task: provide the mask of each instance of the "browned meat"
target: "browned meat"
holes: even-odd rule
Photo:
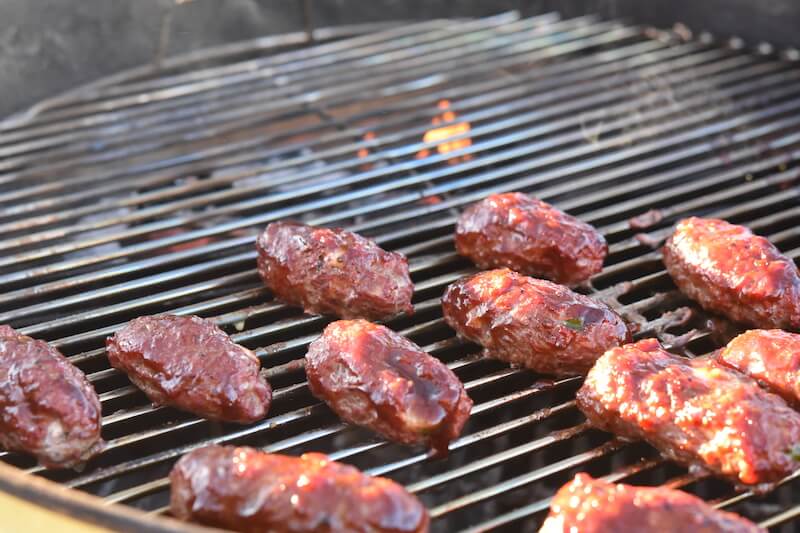
[[[750,330],[733,339],[717,356],[718,361],[750,376],[796,406],[800,405],[800,335],[779,330]]]
[[[212,526],[250,533],[343,533],[348,532],[379,533],[423,533],[427,531],[429,520],[426,510],[418,500],[393,481],[384,478],[367,476],[351,466],[331,461],[324,455],[316,453],[304,454],[300,458],[261,452],[252,448],[210,446],[193,451],[181,458],[171,472],[171,511],[174,516]]]
[[[747,228],[719,220],[692,217],[679,222],[673,234],[667,241],[663,249],[664,261],[668,271],[681,291],[708,310],[722,314],[736,321],[758,327],[787,328],[800,328],[800,277],[796,265],[765,238],[755,235]]]
[[[195,316],[158,315],[141,317],[130,322],[106,341],[109,360],[112,366],[126,373],[134,384],[142,390],[152,402],[185,410],[206,418],[231,422],[250,423],[266,416],[271,400],[271,389],[265,378],[259,374],[260,362],[253,352],[233,342],[227,334],[212,322]]]
[[[309,386],[314,395],[324,401],[342,418],[351,423],[367,427],[392,440],[405,444],[428,444],[441,454],[446,454],[449,442],[459,435],[470,414],[472,403],[458,377],[440,361],[424,352],[414,343],[385,327],[363,320],[336,321],[327,326],[322,336],[310,344],[306,359],[306,370]]]
[[[683,491],[666,488],[643,487],[611,483],[593,478],[580,472],[572,481],[561,488],[551,502],[550,513],[539,533],[605,533],[614,532],[637,533],[767,533],[764,529],[732,513],[717,510],[698,498]]]
[[[699,467],[762,491],[800,467],[796,446],[800,441],[800,415],[787,406],[782,399],[761,389],[752,380],[709,359],[685,359],[666,352],[655,338],[609,350],[597,361],[577,395],[578,406],[593,425],[626,438],[646,440],[666,456],[694,467]]]
[[[268,225],[257,241],[259,273],[266,284],[277,297],[292,305],[302,306],[307,312],[333,315],[343,318],[387,319],[403,312],[412,313],[413,284],[410,279],[407,260],[402,254],[383,250],[376,243],[357,234],[340,229],[319,228],[290,222],[276,222]]]
[[[608,251],[608,246],[603,236],[593,227],[569,215],[546,203],[522,193],[516,192],[492,195],[466,209],[458,219],[455,236],[455,242],[458,253],[469,258],[482,269],[505,267],[527,275],[543,276],[559,283],[570,285],[580,284],[601,270]]]
[[[605,305],[554,283],[524,276],[507,269],[499,269],[480,273],[460,280],[448,287],[442,300],[445,321],[462,336],[483,346],[487,355],[543,373],[562,376],[585,374],[605,350],[630,340],[628,329],[622,319]]]
[[[82,372],[74,366],[56,349],[45,342],[20,334],[10,327],[2,325],[0,331],[0,443],[6,450],[26,452],[35,456],[44,467],[65,468],[79,465],[100,452],[106,446],[101,438],[101,407],[97,394]]]

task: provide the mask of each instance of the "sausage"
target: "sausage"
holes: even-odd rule
[[[669,273],[680,290],[707,310],[724,315],[733,320],[756,327],[790,329],[800,328],[800,278],[796,265],[764,237],[756,236],[746,227],[731,224],[722,220],[692,217],[679,222],[663,248],[663,260]]]
[[[55,348],[44,342],[21,334],[3,324],[0,328],[0,406],[2,410],[0,417],[0,444],[7,450],[33,454],[43,466],[54,468],[67,468],[80,465],[103,450],[105,444],[101,437],[101,404],[95,391],[83,373],[73,365]]]
[[[608,350],[597,362],[577,394],[577,405],[594,426],[625,438],[645,440],[667,457],[695,468],[699,467],[757,491],[767,490],[800,466],[800,416],[779,397],[763,390],[748,377],[727,368],[708,358],[686,359],[666,352],[654,338]]]
[[[608,246],[604,238],[594,227],[567,214],[547,203],[518,192],[492,195],[466,209],[458,219],[455,234],[455,243],[458,254],[468,258],[482,269],[506,267],[523,274],[547,278],[556,282],[572,286],[580,284],[602,270],[604,260],[608,252]]]
[[[472,403],[458,377],[440,361],[421,350],[416,344],[385,327],[363,320],[344,320],[328,324],[321,337],[311,343],[306,358],[306,372],[311,392],[318,398],[326,402],[341,418],[351,423],[369,428],[391,440],[409,445],[422,444],[429,445],[440,455],[446,454],[449,442],[458,437],[470,414]]]
[[[357,234],[341,229],[318,228],[291,222],[276,222],[268,225],[256,242],[259,272],[266,286],[279,298],[289,304],[303,307],[306,312],[333,315],[342,318],[363,318],[373,320],[385,320],[401,313],[414,313],[412,304],[413,284],[410,279],[407,260],[403,254],[383,250],[376,243]]]
[[[521,275],[508,269],[499,269],[480,273],[457,281],[448,287],[442,299],[443,314],[446,322],[462,336],[483,346],[487,355],[546,374],[565,376],[585,374],[605,350],[630,340],[630,334],[623,320],[606,305],[551,282]]]
[[[265,378],[259,374],[260,361],[253,352],[233,342],[228,335],[211,321],[195,316],[158,315],[141,317],[131,321],[106,341],[109,360],[112,366],[126,373],[132,382],[146,394],[154,404],[171,406],[209,419],[240,423],[254,422],[266,416],[271,400],[272,391]]]
[[[429,518],[423,505],[402,487],[389,479],[367,476],[351,466],[332,461],[322,454],[310,453],[297,457],[266,453],[247,447],[208,446],[191,452],[180,459],[171,472],[171,512],[177,518],[247,533],[267,532],[276,533],[356,533],[423,533],[428,531]]]
[[[601,533],[614,532],[639,533],[767,533],[763,529],[735,514],[714,509],[698,497],[679,490],[662,487],[644,487],[611,483],[594,478],[584,473],[580,473],[558,491],[551,503],[550,512],[539,533],[569,533],[577,530],[583,533]]]
[[[789,403],[795,406],[800,406],[800,335],[780,330],[750,330],[736,337],[724,348],[717,353],[717,361],[748,375],[764,385],[773,392],[781,396]]]

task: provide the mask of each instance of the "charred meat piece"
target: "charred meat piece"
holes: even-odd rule
[[[800,335],[779,330],[750,330],[736,337],[717,354],[718,361],[752,377],[795,406],[800,406]]]
[[[459,435],[470,414],[472,403],[458,377],[440,361],[424,352],[414,343],[385,327],[362,320],[336,321],[327,326],[321,337],[311,343],[306,359],[306,371],[311,392],[326,403],[343,419],[351,423],[370,428],[391,440],[406,444],[428,444],[441,455],[446,453],[450,441]]]
[[[152,402],[188,411],[205,418],[229,422],[246,423],[257,421],[266,415],[271,401],[271,389],[265,378],[260,375],[260,361],[253,352],[233,342],[228,335],[211,321],[194,316],[158,315],[141,317],[130,322],[106,341],[109,360],[112,366],[126,373],[134,384],[144,392]]]
[[[764,529],[732,513],[717,510],[697,497],[682,491],[661,487],[645,487],[611,483],[593,478],[586,474],[581,473],[558,491],[551,502],[550,513],[539,533],[569,533],[575,531],[590,533],[622,532],[629,533],[767,533]]]
[[[462,336],[483,346],[487,355],[546,374],[561,376],[585,374],[606,350],[630,340],[629,332],[623,320],[606,305],[574,292],[560,285],[521,275],[506,268],[484,272],[457,281],[448,287],[441,301],[446,322]]]
[[[800,467],[797,445],[800,441],[800,416],[779,397],[763,390],[751,379],[706,358],[690,360],[666,352],[656,339],[647,339],[637,343],[611,349],[598,360],[577,395],[578,406],[594,426],[625,438],[645,440],[668,457],[695,468],[699,467],[760,491],[769,489],[773,484]]]
[[[410,279],[407,260],[402,254],[383,250],[376,243],[357,234],[341,229],[320,228],[289,222],[276,222],[268,225],[257,241],[259,273],[266,284],[277,297],[290,304],[303,307],[306,312],[333,315],[343,318],[387,319],[403,312],[412,313],[413,284]]]
[[[178,518],[242,532],[304,533],[308,532],[331,533],[357,532],[372,533],[422,533],[428,530],[429,519],[424,506],[401,486],[388,479],[368,476],[353,467],[332,461],[322,454],[311,453],[296,457],[267,453],[244,447],[209,446],[194,451],[181,458],[171,472],[171,513]]]
[[[80,465],[101,451],[105,445],[101,437],[101,407],[97,394],[83,373],[69,362],[59,351],[45,342],[20,334],[10,327],[2,325],[0,332],[0,443],[6,450],[30,453],[44,466],[52,468],[66,468]]]
[[[569,285],[579,284],[601,271],[608,249],[605,239],[594,227],[571,216],[544,202],[522,193],[513,192],[492,195],[466,209],[458,219],[455,236],[456,249],[460,255],[467,257],[482,269],[506,267],[526,275],[542,276],[557,282]]]
[[[747,228],[719,220],[692,217],[679,222],[674,232],[663,248],[664,263],[679,289],[706,309],[724,315],[733,320],[758,327],[800,329],[800,277],[796,265],[765,238],[755,235]]]

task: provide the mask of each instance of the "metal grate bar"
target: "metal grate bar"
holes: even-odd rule
[[[275,112],[271,118],[276,119],[283,117],[285,118],[308,112],[308,102],[284,102],[283,105],[272,104],[275,108]],[[530,40],[526,45],[534,49],[530,52],[512,54],[510,58],[505,61],[511,64],[519,63],[521,56],[530,60],[535,58],[538,51],[540,56],[546,56],[553,52],[543,51],[546,41],[542,38]],[[596,30],[597,36],[594,43],[591,39],[584,41],[575,41],[583,46],[602,43],[605,40],[618,40],[624,37],[631,37],[635,33],[631,30],[614,30],[603,32],[604,26]],[[330,95],[320,99],[320,103],[324,103],[330,105],[336,104],[341,105],[352,101],[352,92],[346,94],[349,96],[342,96],[337,99],[333,99]],[[463,77],[473,71],[478,72],[485,72],[488,67],[484,64],[477,63],[469,69],[460,69],[453,72],[453,76],[459,77]],[[14,179],[18,179],[26,174],[12,174],[3,179],[7,181]],[[408,85],[405,83],[395,86],[397,90],[401,90]],[[121,155],[126,156],[131,155],[131,146]],[[453,81],[448,78],[446,79],[438,80],[437,84]],[[63,157],[59,159],[58,164],[63,166],[65,162]],[[186,157],[185,150],[181,150],[182,160]],[[186,142],[191,142],[197,140],[196,138],[189,138]],[[152,143],[143,145],[152,149]],[[70,166],[81,162],[79,161],[72,161]],[[404,90],[417,90],[413,86]],[[37,157],[36,161],[41,167],[41,162]],[[409,75],[413,74],[416,71],[410,70]],[[246,110],[250,110],[251,106],[247,106]],[[53,168],[48,167],[47,170],[52,171]],[[87,159],[86,163],[91,162]],[[530,54],[534,54],[532,58]]]
[[[162,244],[175,244],[186,241],[189,237],[181,237],[177,239],[175,238],[159,239],[160,242],[149,243],[145,245],[137,245],[137,248],[151,249],[155,248],[164,241],[169,241]],[[216,230],[202,230],[190,232],[192,237],[199,238],[215,234]],[[777,114],[785,112],[785,106],[777,106],[770,109],[772,114]],[[78,263],[82,265],[88,264],[86,260],[78,262],[70,262],[58,270],[65,269]],[[15,275],[2,276],[3,281],[18,279],[20,274]],[[237,229],[245,225],[241,223],[237,223],[225,229]],[[741,122],[746,115],[726,122]],[[31,271],[26,271],[26,277],[32,277],[36,270]],[[47,273],[51,273],[56,265],[50,265],[47,269]],[[796,104],[790,102],[788,105],[790,108]],[[98,261],[98,258],[93,258],[92,263]],[[690,132],[690,134],[696,135],[696,132]],[[118,253],[111,257],[119,256]],[[275,218],[275,216],[271,216],[268,218]],[[298,211],[294,208],[293,212]],[[102,257],[105,259],[110,257]],[[438,193],[437,189],[435,192]],[[387,186],[382,187],[386,188]]]
[[[437,486],[500,464],[514,458],[529,454],[540,449],[574,437],[589,428],[588,424],[582,424],[568,429],[554,432],[547,436],[516,447],[512,448],[463,466],[407,486],[408,491],[415,493],[430,489]],[[558,407],[574,406],[573,401]]]
[[[447,91],[452,98],[464,96],[455,106],[465,120],[475,121],[478,115],[463,116],[464,109],[485,107],[487,103],[504,100],[511,96],[526,96],[527,102],[543,104],[555,99],[556,95],[546,90],[564,84],[597,80],[609,84],[596,87],[577,85],[564,90],[557,97],[562,98],[570,94],[590,93],[601,88],[606,90],[623,83],[699,65],[705,62],[722,59],[720,50],[683,55],[692,49],[683,46],[654,51],[652,46],[666,46],[648,41],[628,47],[634,57],[624,57],[611,62],[604,62],[598,67],[586,68],[564,75],[535,80],[532,76],[517,76],[509,83],[492,82],[493,87],[484,82],[467,86],[474,89],[457,95],[455,91]],[[175,177],[173,173],[166,174],[166,182],[172,186],[148,194],[138,195],[131,200],[117,200],[112,205],[84,206],[75,214],[87,214],[106,208],[127,206],[150,201],[162,200],[183,192],[201,192],[207,187],[257,175],[261,172],[321,161],[333,156],[349,155],[368,147],[373,151],[393,143],[410,140],[409,135],[420,135],[425,129],[419,125],[424,119],[427,123],[435,112],[436,95],[426,95],[402,102],[407,105],[393,107],[391,112],[406,111],[401,120],[386,120],[372,130],[378,133],[374,141],[361,140],[330,149],[315,152],[312,156],[301,156],[276,163],[210,178],[199,183],[181,186],[173,183]],[[165,179],[159,175],[159,181],[154,182],[150,177],[144,182],[130,180],[106,185],[66,196],[59,194],[59,201],[84,198],[89,194],[108,193],[137,187],[150,186],[164,183]],[[406,123],[415,125],[399,134],[384,133],[382,126]],[[31,227],[32,221],[23,219],[0,227],[4,231]],[[399,157],[403,152],[370,154],[359,163],[377,161],[387,156]],[[28,188],[0,195],[2,201],[20,200],[23,192],[32,194]],[[64,192],[65,183],[36,186],[34,192],[41,195],[45,187]],[[348,169],[356,165],[349,159],[330,168]],[[742,67],[752,60],[743,55],[732,59]],[[367,119],[373,112],[350,117],[349,121]],[[75,216],[70,213],[55,220],[56,221]],[[17,211],[28,213],[32,209],[26,204],[25,209]],[[587,61],[575,60],[575,67]],[[286,183],[299,180],[293,175]],[[349,132],[335,134],[347,138]],[[232,163],[242,163],[248,160],[237,159]],[[646,67],[625,71],[637,65]],[[42,207],[51,207],[53,203],[47,202]],[[485,109],[481,115],[492,116]],[[508,107],[501,107],[497,110],[505,111]],[[564,66],[565,62],[551,65]]]
[[[621,440],[613,439],[590,451],[578,454],[535,471],[527,473],[453,500],[429,510],[431,517],[435,519],[446,514],[513,490],[535,482],[555,473],[582,465],[598,457],[620,449],[623,445]]]
[[[208,444],[233,442],[251,433],[251,427],[232,434],[146,457],[139,460],[122,463],[104,471],[82,476],[68,482],[67,486],[78,487],[90,484],[111,477],[166,461],[170,461],[191,450]],[[540,420],[553,411],[548,409],[533,414],[512,424],[502,424],[485,433],[465,435],[451,443],[451,449],[455,450],[511,430],[523,425]],[[545,383],[499,398],[495,401],[474,406],[474,415],[486,410],[493,410],[513,402],[559,386],[567,381],[556,383]],[[305,433],[268,446],[264,449],[274,452],[285,450],[306,442],[310,437],[314,440],[347,430],[348,426],[341,424],[335,424],[324,430],[321,434]],[[288,423],[307,413],[309,409],[322,410],[324,406],[318,404],[275,417],[279,423]],[[469,382],[464,385],[473,388],[481,384]],[[423,459],[429,458],[428,454],[423,454]],[[505,370],[504,375],[509,376],[509,372]],[[257,426],[267,426],[260,422]],[[129,492],[129,496],[133,498],[133,492]]]
[[[494,37],[492,32],[479,33],[474,42],[467,37],[457,35],[448,48],[440,40],[436,47],[445,49],[439,52],[428,53],[424,50],[409,51],[406,58],[396,58],[394,54],[386,54],[386,63],[376,63],[390,66],[377,67],[375,72],[360,75],[339,73],[328,79],[320,79],[317,86],[307,86],[291,83],[290,89],[304,92],[249,105],[206,114],[185,120],[178,117],[167,125],[149,128],[147,133],[156,134],[158,140],[136,144],[130,142],[137,138],[150,139],[142,133],[131,134],[115,143],[102,143],[105,150],[100,154],[81,157],[80,162],[102,162],[164,148],[180,141],[192,141],[228,133],[241,128],[262,124],[266,120],[283,114],[288,110],[304,111],[308,105],[337,98],[351,98],[353,91],[369,94],[370,89],[377,90],[388,82],[399,83],[421,83],[413,77],[441,70],[442,64],[454,64],[478,65],[481,59],[489,59],[493,48],[507,44],[502,35]],[[579,24],[590,22],[590,18],[578,20],[578,27],[574,29],[574,39],[612,29],[612,25],[602,23],[584,28]],[[510,31],[528,32],[533,37],[539,24],[535,21],[525,20],[503,26]],[[0,164],[0,169],[8,170],[25,165],[26,156],[7,159]],[[94,146],[90,144],[78,146],[72,150],[51,152],[50,156],[58,156],[63,162],[63,157],[72,153],[80,153]],[[528,50],[543,46],[542,39],[532,39],[519,46]],[[454,48],[474,53],[465,56],[454,53]],[[366,63],[370,67],[374,56],[370,56]],[[199,133],[197,127],[205,128]],[[519,50],[512,50],[519,55]]]
[[[737,173],[742,172],[747,173],[761,168],[757,166],[750,169],[734,169],[726,174],[726,179],[735,179]],[[749,190],[764,186],[765,184],[760,181],[754,183],[733,189],[731,191]],[[783,160],[777,160],[767,159],[762,166],[766,168]],[[775,183],[779,183],[787,177],[782,174],[769,180]],[[22,309],[12,314],[16,317],[20,316],[24,316],[26,310]],[[671,189],[667,188],[664,194],[675,194]],[[33,332],[42,332],[43,328],[38,328],[28,331]],[[88,295],[84,294],[80,296],[83,302]],[[50,302],[46,305],[57,305],[59,302]],[[590,221],[595,222],[594,217],[587,217]],[[12,318],[10,317],[2,316],[0,320]],[[547,200],[548,194],[540,195]],[[713,182],[713,180],[701,182],[708,183]],[[684,209],[685,213],[689,209]],[[660,179],[660,176],[655,177]],[[766,185],[772,185],[770,183]]]
[[[26,213],[38,208],[55,207],[94,194],[98,195],[144,187],[167,184],[172,184],[175,178],[174,172],[193,173],[251,163],[270,154],[262,151],[222,160],[215,156],[220,153],[220,149],[207,150],[213,159],[206,165],[191,164],[176,168],[173,172],[145,174],[146,178],[122,180],[94,187],[88,191],[64,195],[69,189],[64,181],[48,183],[0,194],[0,200],[9,204],[9,215],[16,213]],[[369,142],[364,140],[325,150],[315,150],[313,156],[301,156],[270,164],[253,167],[216,178],[204,180],[204,184],[229,181],[253,176],[259,173],[322,160],[326,158],[356,153],[360,149],[370,146],[379,147],[386,143],[401,140],[400,136],[381,133],[378,139]],[[473,96],[479,95],[478,99],[494,95],[500,98],[509,93],[508,85],[517,85],[515,92],[549,87],[556,88],[563,81],[560,77],[551,76],[541,79],[529,75],[522,76],[518,74],[504,83],[497,80],[468,85],[469,91],[465,89],[452,89],[447,92],[454,98],[463,96],[468,98],[458,103],[459,108],[468,104]],[[578,68],[591,63],[585,58],[542,66],[543,73],[567,70],[572,71],[578,69],[572,75],[563,79],[564,84],[580,80],[577,76],[584,72],[597,74],[605,72],[604,66],[613,73],[619,70],[603,60],[604,54],[587,58],[601,64],[593,68]],[[402,101],[402,107],[396,104],[390,108],[393,112],[406,111],[402,119],[417,120],[417,125],[424,118],[431,119],[437,95],[422,95]],[[648,49],[642,49],[642,45],[663,46],[646,40],[629,48],[621,48],[613,56],[606,54],[609,60],[632,53],[639,52],[638,58],[649,61],[652,54],[648,54]],[[355,132],[360,139],[365,132],[363,128],[354,128],[354,132],[342,132],[323,135],[314,142],[305,144],[313,148],[337,139],[350,139]],[[97,175],[83,173],[68,178],[69,184],[94,182],[120,176],[117,168],[117,174],[106,173]],[[31,201],[23,205],[13,205],[12,201],[53,191],[59,193],[57,204],[54,199]],[[361,120],[376,116],[376,110],[352,116],[350,120]],[[565,44],[546,49],[550,58],[555,57]],[[289,136],[307,131],[302,128],[285,134]],[[232,143],[231,150],[241,149],[242,143]],[[592,45],[591,39],[578,42],[584,45]],[[264,143],[249,141],[250,147]],[[382,120],[381,126],[393,124]],[[709,52],[720,56],[720,50]],[[683,47],[676,47],[674,51],[681,52]],[[181,188],[173,185],[169,190]],[[153,165],[147,165],[144,170],[148,170]],[[126,172],[127,177],[136,173]],[[658,61],[660,57],[653,57],[653,61]],[[376,126],[377,132],[382,129]]]
[[[674,216],[681,213],[690,212],[692,208],[701,207],[704,205],[713,205],[714,202],[724,200],[737,194],[747,193],[763,187],[769,187],[787,180],[795,176],[796,172],[793,170],[786,173],[782,173],[753,183],[748,183],[726,190],[722,194],[711,197],[706,200],[705,198],[695,203],[691,203],[681,210],[670,214]],[[72,319],[68,318],[49,325],[56,326],[61,326],[73,323],[79,319]],[[25,332],[31,334],[45,331],[47,324],[42,324],[46,327],[37,327],[26,329]],[[775,164],[775,161],[767,160],[765,164],[767,168]],[[120,306],[112,306],[111,311],[115,310]],[[204,284],[200,284],[195,288],[200,288]],[[106,334],[110,331],[106,330],[101,334]],[[129,303],[133,304],[138,303],[135,301]],[[738,169],[735,173],[741,173]],[[275,307],[269,307],[270,311]],[[58,345],[59,341],[53,341]],[[590,217],[589,221],[594,221]],[[609,228],[604,228],[607,232]]]
[[[501,16],[491,20],[483,20],[465,24],[464,35],[455,35],[452,26],[425,33],[425,40],[414,39],[412,47],[406,47],[407,43],[401,40],[387,40],[388,45],[378,49],[370,47],[353,49],[353,53],[337,55],[337,63],[331,64],[306,59],[297,65],[290,63],[280,68],[272,68],[236,76],[229,76],[210,81],[178,88],[173,87],[141,95],[135,95],[116,101],[105,101],[100,104],[90,104],[91,108],[99,105],[101,111],[109,111],[146,102],[148,112],[164,112],[175,105],[162,106],[151,103],[166,99],[183,103],[183,96],[197,89],[204,91],[203,99],[186,100],[187,106],[217,99],[238,96],[237,103],[258,103],[257,99],[244,93],[204,92],[213,89],[217,89],[222,85],[241,83],[241,77],[251,79],[255,76],[266,78],[267,82],[260,87],[247,87],[250,91],[269,90],[262,97],[290,96],[314,89],[301,84],[306,79],[320,78],[319,86],[330,81],[330,76],[325,77],[326,73],[339,71],[343,68],[356,68],[361,64],[371,70],[379,70],[380,65],[388,65],[390,60],[395,61],[412,58],[417,54],[429,57],[433,52],[455,46],[460,42],[478,41],[483,47],[493,42],[486,36],[493,36],[482,32],[504,24],[511,29],[532,25],[537,26],[543,22],[538,19],[530,21],[519,21],[510,16]],[[0,148],[0,157],[7,157],[64,143],[74,144],[75,139],[68,135],[54,136]],[[185,118],[183,114],[169,114],[172,126],[166,129],[155,129],[154,134],[170,133]],[[189,116],[225,109],[218,101],[216,105],[208,105],[190,110]],[[68,151],[59,153],[79,153],[91,148],[91,145],[78,144]],[[77,107],[72,107],[67,111],[71,114],[80,114],[93,111]],[[289,74],[300,71],[306,74],[298,79],[290,79]],[[286,85],[277,86],[273,80],[285,78]],[[120,113],[122,119],[135,118],[129,113]],[[344,79],[353,78],[355,70],[348,72]],[[130,125],[126,124],[123,133],[131,130]],[[475,39],[470,39],[470,31],[475,32]],[[146,122],[139,126],[155,126]],[[392,49],[397,46],[400,50],[393,53]],[[115,129],[108,133],[120,133]]]

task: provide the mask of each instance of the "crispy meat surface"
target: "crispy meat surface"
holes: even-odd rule
[[[543,373],[561,376],[585,374],[607,349],[627,342],[630,338],[626,324],[617,314],[604,304],[548,281],[527,277],[507,269],[499,269],[480,273],[457,281],[448,287],[442,300],[445,321],[462,336],[483,346],[487,355]]]
[[[679,222],[663,248],[664,262],[669,273],[680,290],[706,309],[726,316],[735,321],[762,328],[800,329],[800,277],[796,265],[764,237],[756,236],[747,228],[720,220],[692,217]]]
[[[405,256],[399,253],[385,251],[374,242],[357,234],[341,229],[320,228],[289,222],[276,222],[268,225],[256,242],[259,273],[266,284],[278,298],[292,305],[301,306],[306,312],[332,315],[342,318],[363,318],[373,320],[387,319],[404,312],[413,313],[411,300],[414,290]]]
[[[441,455],[446,453],[450,441],[459,436],[470,414],[472,403],[458,377],[440,361],[421,350],[417,345],[386,327],[363,320],[341,320],[328,325],[320,338],[311,343],[306,358],[306,372],[311,393],[327,403],[343,420],[369,428],[394,441],[409,445],[422,444],[430,446]]]
[[[466,209],[458,219],[455,236],[456,249],[460,255],[467,257],[482,269],[506,267],[526,275],[541,276],[562,284],[573,285],[580,284],[601,270],[608,251],[608,246],[603,236],[593,227],[559,210],[551,205],[522,193],[514,192],[492,195]]]
[[[230,422],[249,423],[265,417],[271,401],[272,390],[266,380],[260,373],[260,362],[253,352],[233,342],[228,335],[211,321],[195,316],[157,315],[140,317],[130,322],[106,341],[108,355],[111,365],[127,374],[133,383],[145,393],[152,402],[191,412],[205,418]]]
[[[668,457],[691,467],[704,469],[757,491],[767,491],[778,481],[800,467],[796,446],[800,441],[800,416],[779,397],[763,390],[751,379],[708,358],[686,359],[666,352],[655,338],[610,349],[597,361],[577,395],[578,406],[594,426],[626,438],[645,440]]]
[[[428,530],[429,516],[422,504],[401,486],[385,478],[367,476],[353,467],[332,461],[322,454],[311,453],[296,457],[267,453],[244,447],[209,446],[191,452],[180,459],[171,472],[171,512],[177,518],[247,533],[271,532],[276,533],[407,533],[423,533]]]
[[[780,330],[750,330],[736,337],[724,348],[717,353],[718,361],[755,379],[793,405],[800,406],[800,335]]]
[[[660,487],[645,487],[611,483],[580,473],[558,491],[551,503],[550,513],[539,533],[603,533],[614,532],[637,533],[766,533],[764,529],[732,513],[716,510],[699,498],[683,491]]]
[[[20,334],[10,327],[3,325],[0,330],[0,444],[7,450],[24,452],[34,455],[44,467],[65,468],[80,465],[101,451],[105,445],[101,437],[101,407],[97,394],[83,373],[69,362],[60,352],[46,342]]]

